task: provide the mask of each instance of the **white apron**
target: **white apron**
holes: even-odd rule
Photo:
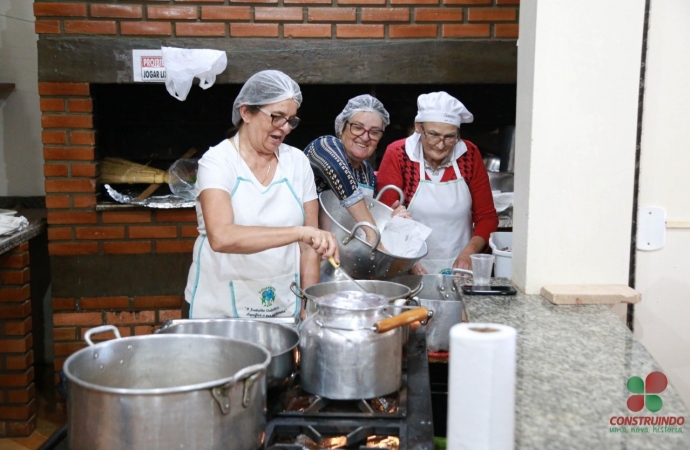
[[[446,182],[436,182],[426,179],[423,156],[423,151],[419,161],[420,180],[417,189],[407,209],[411,215],[413,219],[432,228],[432,232],[426,240],[428,251],[427,256],[420,261],[429,274],[450,273],[454,262],[459,254],[467,245],[471,239],[473,230],[472,215],[472,199],[468,186],[462,177],[455,158],[452,163],[457,179]]]
[[[190,303],[190,318],[233,317],[249,317],[253,318],[294,316],[299,313],[300,301],[289,289],[291,282],[299,283],[300,252],[298,243],[246,255],[218,253],[211,249],[206,236],[202,234],[195,244],[193,265],[196,269],[196,278]],[[279,162],[273,182],[267,187],[262,186],[246,165],[242,164],[242,174],[238,178],[231,195],[235,224],[249,226],[283,227],[304,225],[305,219],[303,206],[294,193],[288,180],[281,177]]]

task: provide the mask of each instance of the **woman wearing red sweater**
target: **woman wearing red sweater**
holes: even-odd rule
[[[413,219],[432,228],[432,232],[427,239],[428,255],[412,269],[412,274],[445,273],[451,268],[471,269],[470,255],[484,251],[491,232],[497,230],[498,218],[494,205],[488,176],[478,149],[473,143],[460,139],[460,124],[472,122],[473,116],[460,101],[444,92],[436,92],[418,96],[418,113],[415,119],[415,133],[406,139],[393,142],[386,150],[377,175],[379,188],[391,184],[400,187],[405,195],[405,205]],[[391,206],[398,195],[389,190],[380,200]]]

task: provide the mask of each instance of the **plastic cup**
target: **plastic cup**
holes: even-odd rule
[[[485,286],[490,284],[491,273],[494,262],[494,255],[486,254],[473,254],[470,256],[472,265],[473,279],[473,285]]]

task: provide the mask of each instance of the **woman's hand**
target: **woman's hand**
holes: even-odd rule
[[[403,218],[411,219],[412,217],[406,207],[401,204],[399,200],[397,200],[390,206],[394,209],[393,210],[391,214],[391,217],[399,216]]]
[[[458,256],[454,262],[453,267],[454,268],[470,270],[472,269],[471,261],[470,256],[471,255],[467,254],[463,251]]]
[[[424,275],[428,273],[421,263],[417,262],[410,270],[409,273],[412,275]]]
[[[339,256],[339,251],[335,236],[333,233],[309,226],[303,226],[301,234],[300,241],[312,247],[322,259],[327,259],[333,256],[337,263],[340,263]]]

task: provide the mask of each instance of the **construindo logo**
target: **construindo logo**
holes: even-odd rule
[[[662,393],[668,386],[668,381],[666,376],[660,372],[656,371],[648,374],[645,380],[638,376],[634,376],[628,379],[627,383],[627,387],[630,392],[634,394],[627,399],[627,407],[633,412],[640,412],[644,407],[651,412],[658,412],[663,406],[663,402],[661,398],[658,394]]]

